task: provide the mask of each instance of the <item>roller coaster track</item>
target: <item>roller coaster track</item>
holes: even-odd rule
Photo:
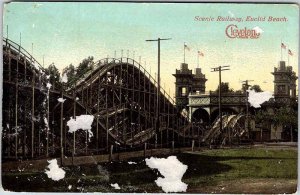
[[[48,90],[47,85],[50,81],[45,73],[45,69],[26,50],[16,43],[7,39],[3,39],[3,86],[4,90],[3,97],[3,125],[4,129],[3,134],[3,153],[9,157],[13,155],[17,156],[33,156],[51,155],[57,155],[60,148],[59,141],[62,144],[66,153],[71,152],[75,147],[75,153],[83,153],[87,154],[109,150],[109,145],[117,143],[120,147],[140,147],[145,143],[162,146],[174,141],[179,145],[198,136],[191,133],[191,122],[176,109],[174,101],[162,87],[159,98],[160,124],[159,129],[155,129],[156,119],[156,112],[157,82],[142,66],[133,59],[125,58],[114,59],[106,58],[93,63],[93,69],[85,74],[80,80],[71,80],[66,85],[50,83],[52,87]],[[67,132],[66,123],[70,117],[78,116],[83,114],[89,114],[95,117],[92,127],[92,131],[95,136],[88,142],[84,131],[76,133],[76,137]],[[56,101],[60,97],[66,99],[64,103]],[[49,130],[38,131],[45,128]],[[49,104],[48,109],[44,104]],[[50,120],[45,122],[46,117]]]
[[[220,118],[217,118],[213,124],[211,129],[206,132],[202,139],[202,142],[209,143],[207,144],[219,142],[218,144],[224,144],[229,138],[229,136],[234,137],[239,137],[243,136],[246,131],[245,132],[245,127],[242,127],[242,123],[244,125],[245,123],[243,122],[240,124],[241,119],[246,117],[242,114],[237,114],[239,115],[223,115],[222,118],[222,133],[220,130]]]

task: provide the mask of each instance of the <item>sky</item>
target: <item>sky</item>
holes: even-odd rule
[[[206,90],[215,90],[218,85],[218,74],[210,71],[212,67],[230,65],[230,70],[222,72],[222,82],[230,82],[230,87],[236,90],[241,88],[242,80],[255,80],[249,84],[259,84],[263,90],[273,91],[273,77],[271,73],[281,60],[281,41],[292,51],[293,55],[289,57],[289,63],[298,74],[299,10],[296,5],[288,4],[255,4],[169,3],[129,3],[61,2],[12,2],[4,5],[3,36],[19,43],[21,34],[21,45],[42,64],[44,55],[44,62],[45,68],[53,62],[61,70],[70,64],[77,65],[85,58],[93,55],[96,61],[108,57],[113,57],[116,50],[117,57],[121,57],[121,50],[125,51],[122,56],[126,57],[129,49],[129,58],[135,58],[138,62],[141,55],[141,64],[154,76],[157,71],[157,42],[145,42],[146,39],[171,38],[171,40],[161,42],[161,85],[174,96],[175,86],[175,79],[172,75],[183,61],[183,54],[184,42],[191,50],[186,52],[186,62],[193,71],[197,66],[197,51],[199,50],[204,53],[204,57],[200,57],[200,67],[208,80],[206,84]],[[236,24],[239,29],[259,27],[263,31],[258,39],[230,39],[225,34],[225,28],[231,24]],[[225,17],[242,18],[243,22],[229,21],[196,21],[195,16],[216,18],[220,16]],[[245,21],[246,16],[257,17],[264,17],[287,18],[287,22]],[[287,61],[287,49],[283,51],[283,60]]]

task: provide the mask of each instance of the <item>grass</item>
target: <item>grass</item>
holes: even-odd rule
[[[235,180],[247,178],[272,178],[293,179],[297,179],[297,151],[293,150],[279,150],[257,149],[226,149],[222,150],[210,150],[199,153],[185,154],[179,154],[178,157],[181,162],[189,165],[189,168],[184,177],[183,180],[191,185],[213,185],[218,182],[226,180]]]
[[[188,165],[188,169],[184,175],[183,182],[188,183],[188,189],[202,189],[208,186],[216,186],[218,183],[226,181],[238,181],[242,179],[297,179],[297,150],[279,149],[262,149],[228,149],[206,150],[201,152],[185,153],[177,154],[178,159],[184,164]],[[105,192],[164,192],[157,186],[154,181],[160,175],[158,171],[149,169],[145,164],[144,159],[140,158],[130,160],[138,163],[129,165],[127,162],[116,162],[90,166],[66,167],[66,178],[57,182],[51,180],[43,173],[32,173],[28,172],[10,173],[2,173],[3,188],[12,191],[77,191],[92,192],[96,191]],[[118,183],[122,190],[115,190],[109,185],[113,183]],[[68,185],[72,185],[72,189],[68,190]]]

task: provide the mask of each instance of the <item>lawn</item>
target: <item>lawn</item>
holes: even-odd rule
[[[188,193],[245,193],[249,192],[254,193],[290,193],[295,192],[297,181],[297,149],[252,148],[254,149],[223,149],[207,150],[196,152],[188,152],[177,154],[177,158],[184,164],[188,165],[188,169],[184,175],[183,182],[188,183]],[[159,187],[157,187],[154,181],[160,175],[158,171],[149,169],[142,158],[132,159],[137,164],[130,164],[127,162],[118,162],[104,163],[97,165],[87,166],[65,167],[66,173],[66,178],[57,182],[50,180],[43,172],[31,173],[27,172],[3,173],[2,180],[4,189],[12,191],[75,191],[92,192],[96,191],[103,192],[163,192]],[[116,190],[109,185],[117,182],[122,189]]]

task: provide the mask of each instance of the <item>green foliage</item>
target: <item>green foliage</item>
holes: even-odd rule
[[[76,67],[72,64],[71,64],[67,67],[64,69],[63,73],[66,73],[68,77],[68,86],[71,87],[75,84],[75,82],[83,78],[86,73],[94,69],[94,59],[92,56],[88,56],[90,57],[83,59],[77,67]]]
[[[83,60],[78,66],[76,69],[76,74],[75,74],[77,78],[78,80],[78,78],[82,78],[84,75],[86,73],[91,70],[93,70],[94,60],[93,62],[94,58],[92,56],[88,56],[90,57],[83,59]]]
[[[254,85],[250,87],[251,90],[255,90],[255,92],[263,92],[263,91],[259,85]]]
[[[62,73],[67,75],[68,79],[73,79],[75,76],[76,70],[73,64],[70,64],[70,65],[64,68]]]
[[[79,80],[84,77],[85,74],[90,71],[94,69],[94,58],[91,56],[88,57],[82,60],[78,66],[76,67],[72,64],[71,64],[63,69],[62,74],[66,74],[68,78],[68,83],[65,85],[68,87],[72,87],[75,83],[78,79]],[[50,75],[50,82],[56,89],[60,87],[58,86],[61,86],[60,79],[60,73],[59,71],[53,63],[49,66],[49,67],[45,69],[45,71],[47,75]]]
[[[60,73],[58,69],[56,67],[54,63],[50,64],[47,69],[46,67],[45,70],[46,75],[50,75],[50,76],[49,80],[52,85],[55,86],[59,86],[60,84]]]
[[[275,126],[282,125],[288,127],[296,127],[298,123],[297,115],[297,111],[290,107],[286,106],[278,108],[275,108],[273,113],[264,110],[260,110],[256,113],[255,117],[255,121],[258,123],[266,122],[270,122],[274,124]]]
[[[229,87],[229,83],[225,82],[221,82],[221,92],[224,93],[232,93],[235,91],[233,89]],[[219,85],[218,87],[215,91],[215,92],[219,92]]]
[[[188,184],[188,190],[198,190],[189,192],[197,193],[208,191],[202,191],[209,186],[214,186],[214,189],[220,188],[226,182],[237,183],[241,180],[249,179],[251,181],[269,181],[271,179],[289,182],[297,179],[297,148],[288,149],[279,147],[276,149],[273,147],[269,149],[267,148],[230,149],[204,150],[200,152],[188,152],[175,154],[180,162],[181,162],[189,167],[183,176],[182,181]],[[84,185],[84,192],[122,192],[131,193],[135,192],[162,193],[161,188],[156,185],[154,181],[158,176],[157,171],[150,169],[146,164],[144,158],[129,159],[134,161],[138,164],[129,164],[125,161],[106,163],[100,163],[101,169],[96,165],[86,165],[66,167],[66,176],[63,180],[55,181],[49,179],[43,171],[28,173],[27,169],[21,172],[3,172],[3,185],[5,189],[13,191],[55,191],[64,192],[68,191],[68,186],[72,185],[71,191],[79,191]],[[244,189],[238,189],[235,191],[227,191],[228,194],[239,194],[244,192]],[[121,190],[115,190],[109,185],[113,183],[119,183]],[[264,193],[260,189],[265,185],[262,182],[256,193]],[[274,193],[274,188],[264,192]],[[27,185],[32,182],[36,185]],[[292,191],[284,191],[289,194]],[[16,182],[21,185],[15,185]]]
[[[76,70],[73,64],[70,64],[70,65],[65,68],[64,68],[62,73],[67,75],[68,79],[69,80],[67,81],[72,81],[76,79]],[[66,84],[69,86],[67,87],[71,87],[71,84],[73,83],[70,82]]]
[[[297,116],[297,112],[293,109],[290,107],[281,107],[275,111],[275,121],[279,124],[285,125],[291,127],[297,126],[298,122]]]

